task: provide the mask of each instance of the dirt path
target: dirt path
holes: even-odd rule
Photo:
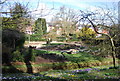
[[[46,45],[43,45],[47,43],[44,41],[33,41],[29,42],[24,45],[25,47],[34,46],[37,48],[39,48],[44,46]],[[53,41],[50,43],[64,43],[66,42],[61,42]]]
[[[47,43],[44,41],[32,41],[30,42],[29,42],[24,45],[25,47],[34,46],[37,48],[44,47],[46,45],[43,45]],[[50,43],[59,43],[70,44],[74,44],[80,46],[81,44],[82,43],[69,42],[63,42],[53,41]]]
[[[36,42],[38,41],[30,41],[32,42],[28,42],[28,43],[24,45],[25,47],[34,46],[37,48],[44,46],[45,43],[46,45],[46,42],[42,41]]]

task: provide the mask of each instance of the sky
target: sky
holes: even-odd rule
[[[52,17],[54,17],[54,16],[59,10],[61,6],[66,6],[64,7],[70,8],[76,10],[88,10],[92,11],[96,10],[99,6],[109,6],[109,7],[113,5],[113,2],[116,2],[116,5],[119,0],[9,0],[7,1],[11,3],[13,2],[17,2],[15,1],[20,2],[23,4],[27,4],[29,1],[29,6],[28,6],[30,10],[30,11],[34,11],[34,12],[31,13],[32,16],[36,19],[40,17],[46,18],[47,21],[50,22]],[[6,6],[4,10],[5,10],[9,11],[7,9],[8,7]],[[0,0],[3,1],[5,0]],[[33,10],[38,10],[36,11]]]

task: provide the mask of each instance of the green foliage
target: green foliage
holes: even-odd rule
[[[23,61],[23,57],[20,52],[20,50],[21,48],[22,50],[25,41],[25,37],[24,33],[22,33],[16,30],[12,29],[3,29],[2,32],[2,36],[3,34],[2,38],[2,42],[3,46],[1,47],[3,47],[2,52],[3,58],[1,59],[5,59],[3,61],[3,63],[7,63],[8,64],[12,61]],[[20,49],[19,50],[16,48],[20,48]]]
[[[9,18],[3,17],[2,22],[2,29],[12,29],[17,30],[23,32],[25,32],[25,28],[26,28],[29,23],[30,25],[30,20],[29,19],[20,17],[21,18]]]
[[[82,39],[82,42],[88,45],[93,45],[94,46],[98,45],[104,41],[107,39],[104,39],[94,38],[90,38],[88,39]]]
[[[44,39],[38,34],[34,34],[30,35],[26,35],[26,40],[29,41],[29,40],[32,41],[46,41],[46,39]]]
[[[41,36],[45,34],[47,29],[46,22],[46,20],[42,18],[38,18],[35,22],[35,33],[40,35]]]
[[[2,29],[11,28],[12,29],[16,29],[17,28],[17,24],[15,23],[16,21],[14,19],[10,18],[3,17],[2,22]]]
[[[23,47],[23,45],[25,41],[25,37],[24,33],[22,33],[16,30],[10,29],[3,29],[2,32],[2,36],[3,34],[2,39],[3,40],[2,43],[3,43],[7,46],[13,48],[19,47]]]
[[[81,67],[84,66],[82,67],[87,66],[91,65],[89,66],[95,66],[99,65],[100,62],[103,62],[103,65],[105,61],[103,60],[110,61],[111,63],[111,59],[104,58],[100,56],[96,56],[89,54],[85,52],[80,52],[76,54],[68,54],[64,53],[64,55],[68,61],[72,63],[74,66],[74,63],[80,63]],[[44,51],[38,50],[34,50],[33,52],[35,55],[44,54],[56,53],[56,55],[61,55],[61,53],[57,51],[56,52],[54,51],[55,52],[51,51]],[[89,64],[94,64],[92,65]],[[82,63],[84,64],[81,64]],[[68,63],[68,65],[69,65],[69,64]],[[86,64],[86,65],[85,66],[85,64]]]
[[[74,80],[79,80],[83,81],[85,79],[91,79],[89,80],[95,79],[93,80],[98,79],[96,80],[101,79],[106,79],[104,81],[107,79],[111,80],[112,79],[116,80],[115,79],[117,80],[119,78],[119,74],[118,70],[120,69],[108,69],[109,68],[107,65],[107,68],[105,68],[106,66],[103,68],[100,66],[95,68],[94,67],[90,68],[82,68],[70,70],[66,69],[68,70],[51,70],[53,71],[39,72],[42,74],[46,74],[47,76],[58,77],[63,78],[69,80],[67,79]],[[102,69],[106,69],[107,70],[101,71],[99,71]],[[95,69],[97,70],[94,70]],[[85,71],[86,70],[88,71]]]
[[[15,18],[24,17],[28,17],[28,15],[27,11],[28,11],[27,7],[23,5],[20,3],[15,3],[13,7],[10,9],[11,13],[11,16]]]
[[[62,42],[66,40],[66,37],[57,37],[57,41],[61,41]]]
[[[46,21],[45,19],[41,19],[42,28],[43,32],[43,34],[46,34],[47,30]]]
[[[111,56],[112,50],[110,43],[110,41],[109,40],[105,40],[98,45],[96,46],[98,47],[100,51],[100,55],[104,57]]]
[[[102,78],[102,81],[107,81],[105,80],[112,81],[119,81],[119,71],[118,73],[119,68],[117,69],[107,69],[110,67],[106,66],[108,67],[105,66],[104,68],[100,67],[96,67],[96,68],[95,67],[89,68],[82,68],[70,70],[55,70],[45,71],[38,73],[31,74],[25,73],[17,73],[19,72],[12,74],[14,73],[8,73],[4,74],[3,72],[2,77],[4,77],[3,81],[8,79],[15,80],[19,80],[17,79],[21,80],[25,79],[30,80],[46,80],[61,81],[65,81],[69,79],[70,80],[78,80],[80,81],[89,80],[87,79],[92,80],[92,79],[96,81],[101,81]],[[5,66],[4,69],[11,69],[12,71],[15,70],[10,67]],[[82,70],[86,70],[89,69],[93,69],[91,70],[87,72],[88,71],[84,71]],[[107,70],[99,71],[102,69],[106,69]],[[95,68],[96,70],[94,70]]]
[[[41,50],[42,51],[37,50],[33,50],[33,54],[36,56],[38,56],[40,54],[47,54],[47,51]]]
[[[94,31],[91,29],[87,27],[83,27],[79,32],[76,33],[78,34],[76,34],[78,38],[84,39],[95,38],[96,35]]]
[[[23,55],[19,52],[21,51],[17,50],[13,52],[12,55],[11,61],[13,62],[17,62],[17,61],[21,62],[25,62],[24,61]]]
[[[25,28],[26,28],[29,23],[30,25],[30,19],[28,19],[29,16],[27,12],[28,8],[27,10],[27,6],[21,5],[23,4],[16,2],[18,3],[13,4],[13,7],[10,8],[10,13],[11,11],[10,16],[12,17],[3,17],[2,24],[2,28],[4,29],[8,29],[8,28],[17,30],[23,32],[25,32]]]
[[[80,38],[79,40],[76,34],[72,34],[72,35],[69,40],[70,41],[81,41]]]
[[[113,38],[116,49],[116,57],[120,59],[120,53],[119,55],[120,51],[120,30],[119,26],[116,25],[116,29],[115,26],[111,31],[110,29],[110,34]]]

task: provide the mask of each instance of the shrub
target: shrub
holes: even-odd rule
[[[13,48],[19,47],[23,47],[25,40],[25,34],[17,30],[11,29],[3,29],[2,32],[2,36],[3,34],[2,39],[2,43],[3,43],[7,46]]]
[[[83,39],[87,39],[94,38],[96,37],[96,33],[91,29],[88,27],[83,27],[80,31],[76,33],[76,37]]]
[[[29,41],[46,41],[46,39],[42,39],[42,37],[38,34],[33,34],[31,35],[26,35],[26,40]]]
[[[17,50],[13,52],[12,55],[11,61],[16,62],[16,61],[23,62],[24,61],[23,54],[22,56],[19,50]]]
[[[8,28],[2,30],[2,36],[3,34],[2,39],[2,46],[3,50],[2,48],[2,53],[3,57],[2,55],[3,58],[1,58],[6,60],[3,60],[2,64],[3,63],[10,64],[11,61],[23,61],[23,56],[21,54],[19,49],[16,48],[18,48],[22,49],[25,41],[25,34],[24,33],[14,29],[6,29]]]

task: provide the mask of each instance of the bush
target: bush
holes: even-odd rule
[[[11,61],[23,61],[23,57],[20,52],[20,48],[21,50],[22,49],[25,41],[25,34],[24,33],[14,29],[3,29],[2,32],[2,36],[3,34],[2,39],[2,49],[3,47],[2,52],[2,56],[3,54],[2,59],[2,63],[10,64]],[[18,47],[19,49],[17,49]]]
[[[98,45],[104,41],[104,39],[92,38],[88,39],[82,39],[83,43],[91,45]]]
[[[42,37],[38,34],[33,34],[31,35],[26,35],[26,40],[29,41],[29,40],[32,41],[46,41],[46,39],[42,39]]]
[[[88,39],[97,37],[96,36],[96,34],[91,28],[87,27],[83,27],[80,31],[76,32],[76,37],[83,39]]]
[[[19,48],[23,47],[25,40],[25,34],[17,30],[11,29],[3,29],[2,32],[2,36],[3,34],[2,39],[2,43],[3,43],[7,46],[15,49],[17,47],[21,47]]]
[[[21,51],[17,50],[13,52],[12,55],[11,61],[14,62],[19,61],[20,62],[24,62],[24,60],[23,55],[19,52]]]

